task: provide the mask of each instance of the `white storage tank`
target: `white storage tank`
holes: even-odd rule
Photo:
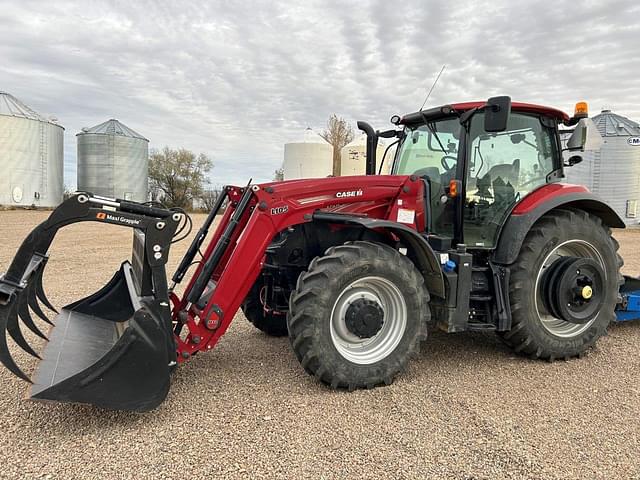
[[[64,128],[56,123],[56,118],[45,118],[13,96],[5,92],[0,92],[0,173],[0,205],[11,206],[29,206],[54,207],[61,203],[63,198],[63,136]]]
[[[366,175],[366,149],[367,137],[364,133],[356,137],[353,141],[341,149],[341,176]],[[384,162],[381,174],[386,175],[390,172],[393,161],[393,157],[395,154],[395,146],[392,146],[387,153]],[[385,151],[388,145],[379,141],[376,153],[376,174],[378,173],[383,157]]]
[[[592,119],[600,132],[603,141],[599,150],[581,153],[583,161],[575,166],[565,168],[566,182],[585,185],[590,191],[599,196],[616,211],[627,224],[637,224],[640,220],[640,212],[639,208],[640,198],[640,125],[632,120],[614,113],[610,110],[604,110]],[[571,156],[571,152],[565,152],[565,158]]]
[[[331,176],[333,172],[333,147],[310,128],[306,128],[302,138],[298,141],[285,144],[284,149],[284,159],[283,166],[284,180],[288,180],[306,178],[318,178]]]
[[[77,134],[77,189],[102,196],[143,202],[148,200],[148,140],[116,119],[111,119],[103,123],[90,128],[83,128],[81,132]]]

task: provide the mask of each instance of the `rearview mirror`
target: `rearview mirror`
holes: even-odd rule
[[[598,150],[602,143],[602,138],[596,126],[592,120],[588,118],[581,118],[577,124],[573,132],[567,141],[566,149],[570,151],[581,151]]]
[[[511,99],[509,96],[491,97],[487,102],[485,107],[484,128],[486,132],[501,132],[506,130],[511,110]]]
[[[570,167],[571,167],[583,161],[582,157],[578,155],[572,155],[564,164],[565,166]]]

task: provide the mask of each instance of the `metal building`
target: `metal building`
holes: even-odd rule
[[[570,183],[582,184],[605,200],[620,216],[628,224],[638,224],[640,220],[640,212],[637,207],[640,202],[640,125],[623,116],[615,114],[610,110],[605,110],[592,118],[603,138],[603,142],[599,150],[582,153],[583,161],[577,165],[565,169],[566,181]],[[572,152],[565,152],[565,156],[570,156]]]
[[[366,171],[366,146],[367,138],[365,134],[357,136],[353,141],[341,149],[341,176],[365,175]],[[392,146],[387,153],[382,166],[381,174],[385,175],[390,173],[396,146]],[[387,145],[379,142],[376,151],[376,173],[379,171]]]
[[[42,116],[13,96],[5,92],[0,92],[0,205],[11,206],[32,206],[53,207],[61,203],[63,194],[63,170],[64,166],[63,147],[63,138],[64,128],[56,123],[55,117],[48,119]]]
[[[285,180],[305,178],[315,178],[326,177],[332,175],[333,169],[333,147],[329,144],[310,128],[307,128],[304,133],[303,138],[299,141],[288,143],[284,145],[284,160],[283,167]]]
[[[148,199],[148,140],[136,132],[115,119],[111,119],[91,128],[83,128],[81,132],[77,134],[77,189],[112,198],[118,198],[143,202]]]

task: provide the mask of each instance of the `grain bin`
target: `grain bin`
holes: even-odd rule
[[[77,178],[77,187],[79,191],[85,191],[112,198],[118,198],[143,202],[148,199],[148,140],[116,119],[112,119],[91,128],[83,128],[81,132],[77,134],[77,157],[78,161]]]
[[[602,137],[603,141],[599,150],[584,152],[582,162],[574,166],[565,169],[567,183],[574,183],[584,185],[601,198],[614,209],[627,224],[637,224],[640,219],[640,212],[637,207],[640,200],[640,125],[623,116],[615,114],[610,110],[604,110],[592,119]],[[571,152],[565,152],[565,157],[571,156]]]
[[[287,143],[284,147],[284,160],[283,167],[285,180],[305,178],[315,178],[326,177],[332,175],[333,169],[333,147],[329,144],[310,128],[306,128],[303,137],[298,141]]]
[[[366,148],[367,138],[365,134],[360,134],[353,141],[341,149],[341,176],[366,175]],[[384,162],[381,174],[389,174],[393,161],[393,157],[395,153],[395,146],[392,146],[387,153]],[[379,141],[376,151],[376,174],[378,173],[387,145]]]
[[[31,206],[54,207],[61,203],[63,194],[63,136],[64,128],[56,123],[54,118],[46,119],[13,96],[5,92],[0,92],[0,172],[0,205],[11,206]]]

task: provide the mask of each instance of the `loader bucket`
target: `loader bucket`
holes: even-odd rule
[[[129,290],[132,284],[131,264],[125,263],[108,284],[97,292],[90,296],[63,308],[56,317],[41,359],[33,375],[30,399],[86,403],[112,409],[135,410],[149,410],[160,404],[165,398],[169,388],[169,369],[167,361],[166,341],[160,318],[154,311],[160,307],[152,302],[147,303]]]
[[[86,403],[110,409],[141,411],[153,409],[165,399],[170,385],[170,367],[175,364],[175,351],[164,265],[175,226],[166,218],[155,234],[146,227],[159,225],[157,218],[139,215],[112,218],[133,220],[123,226],[135,226],[132,262],[125,261],[109,282],[95,293],[62,308],[51,322],[40,304],[55,312],[44,292],[42,284],[43,271],[48,259],[46,251],[60,223],[59,211],[68,201],[56,209],[48,221],[36,228],[23,243],[8,272],[0,278],[0,360],[10,371],[30,383],[29,398],[33,400],[81,403]],[[31,378],[24,373],[10,355],[7,342],[7,332],[17,345],[40,360]],[[78,217],[77,205],[72,205],[72,219],[63,218],[62,225],[77,221],[109,218],[98,208],[90,207],[86,215]],[[19,319],[34,334],[46,340],[42,353],[38,354],[27,342],[21,330]],[[35,322],[31,312],[49,325],[48,333]],[[150,236],[154,248],[147,244]]]

